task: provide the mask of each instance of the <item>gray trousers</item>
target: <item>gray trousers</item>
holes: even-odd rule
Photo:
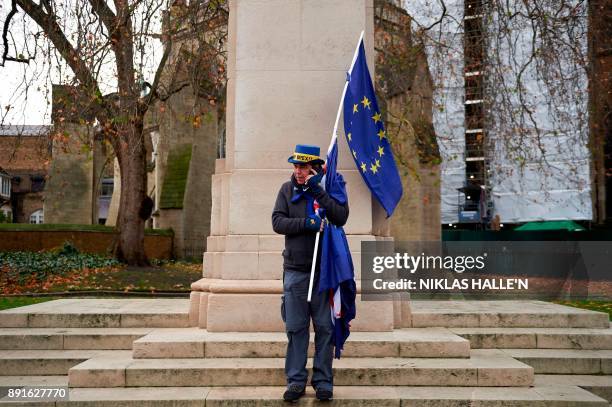
[[[329,303],[329,291],[318,293],[318,274],[315,278],[311,302],[307,303],[307,297],[310,273],[285,270],[284,274],[281,316],[285,324],[288,341],[285,364],[285,372],[288,385],[296,384],[305,387],[307,382],[308,374],[306,367],[309,336],[310,319],[312,318],[315,334],[315,350],[311,383],[314,388],[332,390],[333,386],[332,366],[333,354],[333,347],[332,338],[333,328]]]

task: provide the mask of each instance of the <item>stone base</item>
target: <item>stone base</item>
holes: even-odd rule
[[[423,325],[428,319],[433,324],[450,324],[452,328],[421,328],[395,329],[391,332],[353,332],[348,340],[341,360],[335,362],[334,405],[384,406],[419,405],[442,407],[465,405],[530,407],[607,406],[612,393],[612,331],[606,314],[535,301],[412,301],[416,325]],[[186,299],[73,299],[53,301],[0,311],[0,325],[7,326],[18,323],[17,327],[0,329],[0,386],[69,386],[69,402],[39,401],[29,405],[57,405],[136,406],[251,405],[284,406],[281,396],[284,390],[283,358],[287,337],[282,333],[212,333],[202,329],[182,327],[188,316]],[[192,297],[232,295],[244,296],[233,281],[207,281],[207,292],[195,291]],[[261,295],[277,296],[281,285],[256,282],[249,289],[259,291]],[[308,386],[306,398],[300,403],[315,404],[313,390]],[[139,328],[122,328],[122,321],[131,325],[136,318],[143,319]],[[163,315],[163,327],[149,316],[155,313]],[[360,304],[359,315],[375,303]],[[100,327],[65,327],[76,323]],[[18,405],[4,397],[1,404]],[[495,327],[486,327],[494,320],[499,324]],[[398,315],[398,307],[394,307],[394,320]],[[569,327],[573,325],[592,325],[588,327]],[[469,318],[457,318],[462,313]]]
[[[191,326],[198,326],[212,332],[279,332],[284,331],[284,325],[280,313],[282,286],[281,280],[221,280],[204,278],[192,284],[189,318]],[[397,327],[401,327],[401,309],[394,307],[394,301],[367,302],[367,306],[363,305],[358,295],[356,303],[358,311],[357,317],[351,324],[351,330],[356,331],[390,331]],[[403,308],[408,311],[404,313],[409,316],[409,306],[407,302]]]
[[[283,267],[282,252],[284,248],[284,235],[266,234],[254,235],[244,234],[242,235],[231,235],[211,236],[207,237],[207,250],[204,254],[204,260],[203,265],[206,278],[211,279],[241,280],[274,279],[281,279]],[[391,237],[377,236],[369,234],[348,234],[347,239],[353,262],[356,280],[360,279],[361,265],[361,243],[365,241],[392,241]]]

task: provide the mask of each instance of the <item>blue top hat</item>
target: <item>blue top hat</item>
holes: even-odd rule
[[[297,144],[295,148],[294,154],[288,158],[288,163],[299,164],[303,164],[307,163],[312,164],[324,164],[324,160],[320,158],[320,149],[318,146],[299,144]]]

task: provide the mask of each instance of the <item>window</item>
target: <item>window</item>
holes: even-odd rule
[[[101,192],[100,196],[103,197],[111,197],[113,193],[114,185],[114,181],[111,177],[110,179],[104,179],[102,182]]]
[[[33,224],[40,224],[44,223],[44,218],[43,209],[39,209],[31,214],[30,217],[30,223]]]
[[[11,183],[10,178],[6,177],[2,176],[4,177],[1,177],[1,195],[5,196],[6,197],[10,197],[11,185]]]
[[[6,206],[5,206],[1,208],[0,209],[0,223],[12,223],[12,211],[10,207]]]
[[[31,181],[31,191],[34,192],[40,192],[44,190],[45,183],[45,179],[43,176],[35,175],[30,177]]]

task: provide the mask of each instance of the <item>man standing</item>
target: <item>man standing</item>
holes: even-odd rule
[[[332,374],[333,346],[332,338],[333,332],[329,303],[329,291],[318,293],[321,250],[318,250],[311,302],[307,303],[307,298],[316,234],[324,229],[324,217],[334,225],[343,226],[348,218],[348,203],[341,205],[327,194],[320,185],[324,172],[322,166],[324,162],[320,157],[320,147],[308,145],[297,145],[294,154],[287,160],[295,166],[290,181],[283,184],[279,191],[272,215],[273,230],[277,233],[285,235],[285,248],[283,252],[283,292],[281,308],[281,315],[285,324],[288,341],[285,365],[287,388],[283,396],[284,400],[295,402],[304,394],[308,376],[306,368],[310,320],[312,318],[315,334],[315,351],[311,383],[319,400],[331,400],[333,396],[333,378]]]

